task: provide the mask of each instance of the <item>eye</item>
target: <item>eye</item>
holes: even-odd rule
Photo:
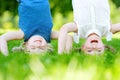
[[[90,49],[91,50],[87,50],[87,54],[93,54],[94,52],[94,51]]]
[[[101,50],[98,50],[98,52],[101,52]]]
[[[92,50],[88,50],[87,52],[92,52]]]

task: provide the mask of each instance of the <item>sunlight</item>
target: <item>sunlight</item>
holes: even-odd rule
[[[0,80],[3,80],[3,75],[4,74],[0,73]]]
[[[114,33],[112,37],[116,39],[120,39],[120,32],[119,32],[115,34]]]
[[[102,37],[104,44],[109,46],[115,48],[116,51],[114,53],[116,54],[111,54],[112,52],[114,50],[106,49],[105,54],[98,56],[100,55],[92,56],[84,55],[82,51],[78,51],[74,49],[81,46],[85,41],[85,39],[81,39],[79,44],[73,43],[73,49],[71,50],[71,54],[59,55],[57,51],[58,51],[58,38],[57,40],[53,40],[51,41],[51,45],[53,45],[54,49],[55,50],[49,53],[51,54],[38,55],[34,54],[32,55],[26,54],[23,52],[14,53],[11,51],[13,47],[19,45],[22,41],[23,43],[24,39],[8,41],[8,45],[9,55],[4,57],[0,51],[0,80],[120,80],[120,32],[112,35],[112,40],[109,42],[106,41],[106,37]],[[18,11],[19,3],[18,3],[14,0],[9,1],[1,0],[0,23],[0,36],[5,33],[11,31],[15,31],[20,29],[19,26],[19,16]],[[51,8],[50,10],[52,13],[53,28],[51,29],[56,31],[60,29],[63,25],[69,22],[73,22],[74,20],[73,10],[72,5],[72,0],[50,0],[50,4]],[[117,4],[119,4],[120,5],[120,0],[109,0],[110,6],[110,10],[111,14],[110,15],[110,20],[111,24],[113,24],[120,23],[120,6],[118,8]],[[69,35],[74,35],[73,32],[70,32]],[[34,24],[33,22],[33,28],[34,26],[35,22]],[[114,2],[114,1],[118,1],[119,2]]]
[[[42,62],[41,63],[37,55],[32,55],[34,56],[31,56],[29,65],[32,72],[32,74],[30,76],[30,80],[42,80],[40,79],[41,75],[45,73],[45,68]]]
[[[11,29],[13,26],[14,25],[10,22],[6,22],[3,24],[3,28],[6,29]]]
[[[86,69],[82,69],[80,68],[75,71],[71,72],[73,71],[68,71],[66,78],[63,80],[93,80],[93,77],[95,77],[96,69],[96,67],[94,66],[92,66]]]
[[[74,80],[74,77],[76,73],[75,72],[78,62],[74,57],[73,60],[72,58],[69,64],[68,63],[68,68],[67,68],[64,80]]]
[[[97,69],[95,65],[91,65],[89,68],[85,69],[80,69],[77,74],[76,80],[93,80],[93,79],[95,76],[97,72]]]
[[[12,31],[18,31],[18,29],[12,29],[14,28],[10,29],[0,29],[0,34],[1,34]]]
[[[105,72],[105,80],[112,80],[112,73],[110,69],[107,69]]]

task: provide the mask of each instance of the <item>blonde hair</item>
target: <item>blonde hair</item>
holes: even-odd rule
[[[29,54],[39,54],[47,52],[52,52],[53,50],[53,46],[49,43],[48,42],[46,48],[42,49],[39,49],[39,51],[35,51],[35,53],[30,52],[30,51],[27,47],[27,42],[24,42],[19,45],[21,46],[16,46],[12,48],[12,52],[21,52],[22,51]]]
[[[113,54],[117,52],[116,51],[112,46],[104,45],[105,50],[112,52]],[[74,48],[75,52],[76,51],[82,52],[81,46],[80,48]]]

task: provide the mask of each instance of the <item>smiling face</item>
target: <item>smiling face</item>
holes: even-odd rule
[[[86,41],[82,47],[82,50],[87,54],[93,54],[91,55],[96,54],[102,54],[104,51],[104,47],[105,49],[104,45],[101,40],[100,37],[99,37],[96,35],[92,35],[88,37]]]
[[[46,40],[42,37],[38,35],[34,35],[36,36],[32,36],[26,43],[25,46],[26,50],[30,52],[31,53],[41,53],[46,51],[47,49],[47,44]]]

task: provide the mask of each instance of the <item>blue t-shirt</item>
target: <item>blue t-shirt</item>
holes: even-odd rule
[[[51,14],[50,10],[49,1],[47,0],[20,0],[19,3],[20,3],[18,8],[19,16],[19,25],[20,29],[24,32],[25,38],[24,40],[25,42],[28,41],[29,38],[34,35],[39,35],[43,37],[49,44],[50,40],[51,34],[52,25],[53,27]]]

